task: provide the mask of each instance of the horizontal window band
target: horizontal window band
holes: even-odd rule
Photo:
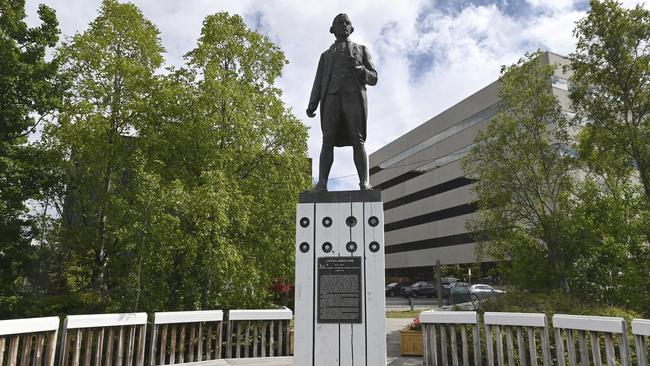
[[[457,161],[461,159],[469,153],[474,144],[471,144],[444,156],[436,159],[426,160],[429,162],[424,161],[418,162],[421,163],[425,162],[426,163],[412,170],[395,177],[376,186],[378,188],[383,190],[411,179]]]
[[[455,189],[475,183],[477,180],[464,177],[460,177],[439,184],[393,200],[389,201],[384,204],[384,210],[388,210],[429,197]]]
[[[370,168],[370,175],[374,174],[414,155],[425,150],[430,147],[455,135],[472,127],[490,119],[496,115],[500,108],[501,102],[497,102],[451,126],[421,142],[414,145],[375,166]]]
[[[478,202],[471,202],[473,203],[464,204],[429,213],[393,222],[384,225],[384,231],[387,232],[433,222],[459,216],[465,215],[476,212],[478,209]]]
[[[398,244],[392,245],[386,245],[385,250],[385,254],[408,252],[420,250],[445,247],[457,245],[474,243],[476,240],[473,238],[479,235],[479,233],[462,233],[448,236],[422,240]]]
[[[426,172],[420,171],[416,171],[412,170],[384,182],[375,186],[375,189],[384,190],[419,176]]]

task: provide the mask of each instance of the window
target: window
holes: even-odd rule
[[[552,86],[559,89],[567,91],[569,90],[569,82],[566,78],[562,78],[557,76],[553,76],[552,79]]]
[[[435,144],[456,134],[491,118],[497,113],[501,103],[497,103],[489,107],[442,131],[426,140],[379,164],[380,168],[384,169],[421,151]]]

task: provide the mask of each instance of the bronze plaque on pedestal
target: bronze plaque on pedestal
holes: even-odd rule
[[[354,257],[322,257],[318,258],[318,310],[317,323],[362,323],[362,288],[361,257]]]

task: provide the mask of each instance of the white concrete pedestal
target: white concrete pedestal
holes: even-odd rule
[[[303,192],[297,207],[296,233],[295,328],[294,364],[302,366],[386,366],[385,316],[383,207],[380,191],[345,191],[341,192]]]

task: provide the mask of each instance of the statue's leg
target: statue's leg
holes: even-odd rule
[[[339,94],[328,94],[321,106],[321,126],[323,137],[319,163],[319,178],[318,182],[314,188],[315,191],[327,191],[328,178],[334,159],[334,146],[336,143],[336,139],[339,126],[339,121],[341,117],[341,98]]]
[[[353,150],[353,157],[355,165],[359,178],[360,189],[365,190],[372,189],[368,181],[368,157],[365,148],[365,115],[364,106],[359,96],[359,91],[353,91],[347,93],[345,98],[343,98],[343,110],[350,140]]]
[[[319,166],[319,179],[316,185],[315,190],[327,191],[328,178],[330,173],[331,168],[333,164],[334,156],[334,146],[330,144],[323,143],[320,155]]]
[[[353,144],[353,157],[356,169],[359,177],[360,183],[360,189],[363,190],[372,189],[368,181],[368,159],[364,144],[362,141],[358,141]]]

